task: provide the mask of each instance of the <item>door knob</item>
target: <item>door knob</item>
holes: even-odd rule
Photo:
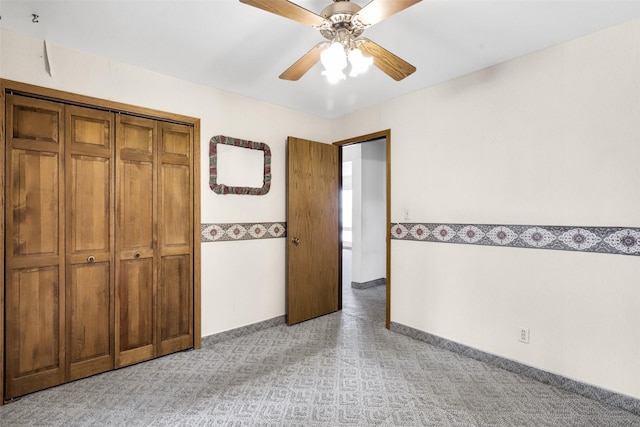
[[[134,255],[135,258],[140,258],[140,256],[141,256],[139,252],[136,252]]]
[[[292,239],[292,243],[297,246],[298,245],[300,241],[297,237],[293,237]]]
[[[95,260],[95,256],[90,256],[87,258],[87,262],[89,263],[93,263]]]

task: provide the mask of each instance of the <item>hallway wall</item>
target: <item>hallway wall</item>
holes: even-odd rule
[[[352,281],[361,284],[386,278],[386,220],[386,139],[381,139],[373,141],[350,145],[343,147],[343,161],[352,161],[352,176],[351,180],[353,205],[352,219],[353,223],[352,253]]]

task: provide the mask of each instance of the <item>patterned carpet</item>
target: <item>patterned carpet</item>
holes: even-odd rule
[[[384,328],[385,287],[356,290],[344,286],[343,311],[290,327],[280,325],[248,335],[216,343],[205,339],[202,350],[183,352],[36,393],[0,408],[0,426],[38,425],[44,426],[413,426],[640,426],[640,418],[626,411],[564,391],[389,331]]]

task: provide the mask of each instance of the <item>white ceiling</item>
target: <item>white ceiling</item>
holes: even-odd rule
[[[187,80],[327,118],[333,118],[535,51],[640,17],[640,0],[425,0],[367,29],[364,35],[417,67],[417,72],[398,83],[374,67],[364,76],[345,80],[333,86],[324,81],[319,63],[297,82],[278,80],[279,74],[316,44],[324,39],[315,29],[232,0],[187,1],[49,0],[44,1],[0,0],[0,28],[44,39],[51,43],[128,63]],[[318,14],[331,0],[298,0],[294,2]],[[32,23],[31,13],[39,14],[39,23]],[[363,7],[369,0],[352,0]]]

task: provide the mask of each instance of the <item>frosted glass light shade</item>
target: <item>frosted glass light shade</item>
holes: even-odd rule
[[[360,50],[361,49],[355,48],[357,49],[350,50],[348,54],[348,60],[351,65],[351,69],[350,76],[354,77],[367,71],[370,66],[373,62],[373,57],[365,57]]]
[[[340,72],[347,66],[347,59],[344,47],[341,43],[333,42],[330,46],[321,53],[321,62],[327,72],[335,73]]]

